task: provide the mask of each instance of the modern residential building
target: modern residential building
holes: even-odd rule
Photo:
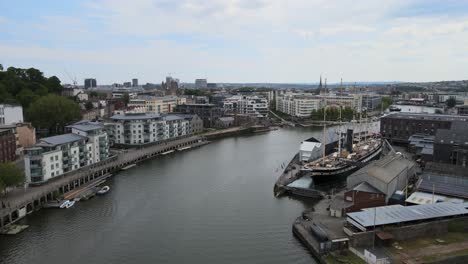
[[[139,145],[155,143],[161,141],[189,135],[191,134],[190,122],[183,117],[173,114],[162,115],[154,113],[132,113],[128,112],[120,115],[115,115],[110,118],[115,123],[107,128],[114,130],[111,132],[115,144],[124,145]]]
[[[236,95],[225,99],[224,102],[223,107],[226,112],[233,113],[244,114],[255,117],[259,118],[263,118],[268,115],[269,107],[267,99],[256,96]]]
[[[88,121],[82,121],[67,127],[74,132],[66,134],[50,137],[40,139],[34,146],[25,150],[26,154],[24,159],[25,167],[26,182],[33,184],[40,184],[60,175],[103,160],[109,158],[109,147],[107,134],[102,124]]]
[[[22,106],[18,105],[8,104],[0,104],[0,125],[9,125],[23,122],[23,110]]]
[[[15,134],[15,130],[10,128],[0,128],[0,162],[4,162],[13,161],[16,159],[16,154],[17,142]]]
[[[435,135],[438,129],[450,129],[453,122],[455,121],[468,122],[468,117],[447,115],[416,114],[410,113],[394,113],[383,117],[381,119],[380,131],[383,137],[394,143],[407,143],[410,136],[418,133],[420,134]]]
[[[320,110],[323,106],[323,99],[312,94],[285,94],[276,97],[276,110],[283,113],[293,116],[301,118],[310,117],[313,110]]]
[[[91,161],[91,163],[95,163],[105,159],[109,157],[109,149],[108,136],[106,132],[102,123],[85,120],[73,124],[66,127],[71,130],[72,133],[77,135],[84,136],[88,138],[88,144],[90,144],[91,148],[88,148],[88,154],[91,154],[89,158]]]
[[[215,122],[218,118],[223,116],[223,109],[213,104],[179,104],[176,108],[176,112],[186,114],[195,114],[199,116],[203,121],[203,126],[206,128],[210,128],[215,126]]]
[[[194,114],[176,114],[187,120],[188,120],[190,124],[190,134],[197,134],[203,132],[203,121],[198,115]]]
[[[88,78],[84,80],[84,88],[87,89],[91,88],[95,88],[97,87],[97,83],[96,79],[90,78]]]
[[[207,79],[196,79],[195,82],[195,87],[198,89],[206,89],[207,87]]]
[[[157,113],[157,114],[174,112],[177,105],[186,103],[186,98],[174,96],[157,97],[153,96],[138,96],[138,97],[130,100],[128,104],[129,107],[139,109],[143,112],[153,113]]]
[[[362,108],[368,111],[371,111],[378,110],[380,109],[376,109],[381,105],[381,96],[377,95],[376,95],[364,94],[366,95],[362,95]]]
[[[344,108],[348,107],[351,108],[357,112],[361,112],[362,110],[362,95],[357,94],[349,95],[343,95],[329,94],[327,95],[322,97],[324,101],[324,106],[335,106]]]
[[[139,79],[136,78],[132,79],[132,87],[138,87],[138,80]]]

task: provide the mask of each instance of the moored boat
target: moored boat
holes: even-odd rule
[[[103,195],[107,193],[108,191],[109,193],[110,188],[109,186],[106,186],[102,187],[98,192],[97,190],[97,195]]]

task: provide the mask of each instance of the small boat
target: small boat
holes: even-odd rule
[[[66,208],[68,209],[69,208],[73,206],[76,202],[73,200],[72,201],[68,201],[68,202],[65,207]]]
[[[65,208],[66,208],[66,207],[69,203],[71,201],[67,200],[62,201],[64,202],[58,207],[62,209]]]
[[[97,195],[103,195],[107,193],[110,189],[110,188],[109,186],[105,186],[101,188],[97,193]]]

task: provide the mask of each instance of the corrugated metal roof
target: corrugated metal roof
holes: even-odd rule
[[[450,196],[463,198],[468,199],[468,186],[466,185],[460,184],[461,182],[458,184],[454,183],[442,182],[439,181],[422,179],[419,184],[418,189],[420,191],[433,192],[433,191],[438,194],[441,194]]]
[[[457,204],[449,202],[442,202],[444,203],[428,204],[411,206],[401,207],[377,207],[373,209],[359,212],[347,213],[348,219],[353,220],[363,227],[369,227],[407,222],[421,220],[427,220],[442,217],[447,217],[468,214],[468,204]]]
[[[386,183],[390,183],[403,171],[412,168],[415,164],[411,161],[398,154],[388,155],[381,159],[373,162],[357,171],[350,176],[351,177],[359,175],[365,175],[376,178]]]
[[[38,144],[35,145],[39,146],[53,146],[70,143],[78,141],[87,139],[87,137],[86,137],[71,133],[67,134],[66,134],[50,137],[40,139]]]

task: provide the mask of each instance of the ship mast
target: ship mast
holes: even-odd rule
[[[324,117],[323,130],[322,147],[322,152],[323,156],[322,161],[322,165],[323,167],[325,163],[326,149],[326,108],[327,108],[325,104],[324,111]]]

